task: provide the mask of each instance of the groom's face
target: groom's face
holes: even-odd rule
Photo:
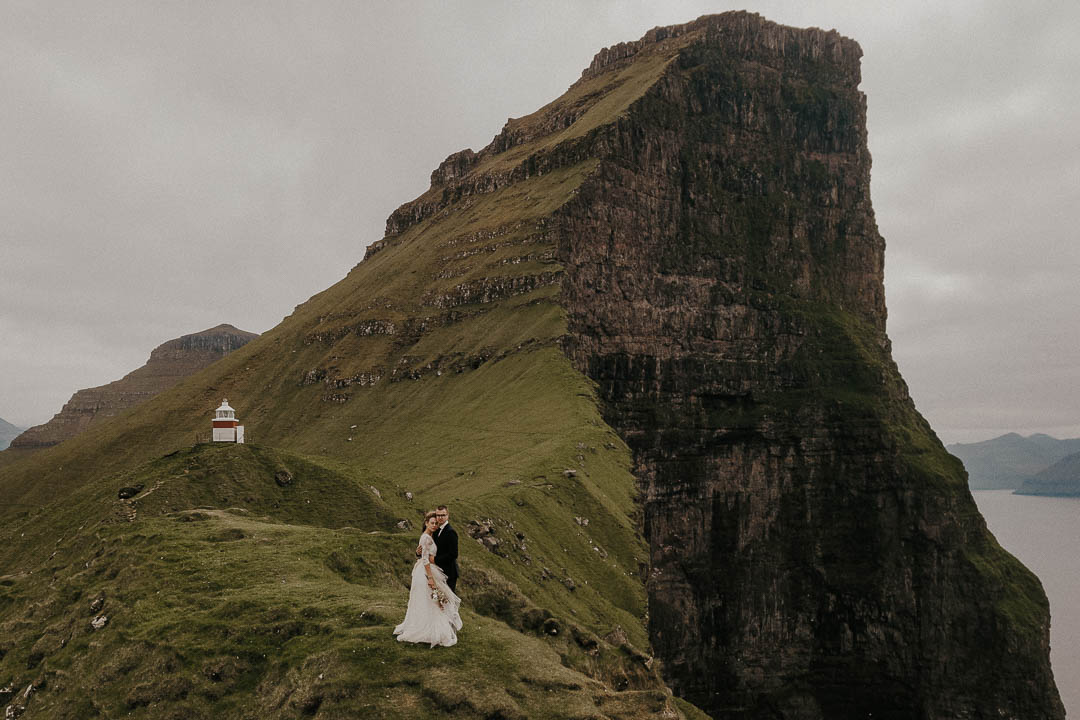
[[[444,523],[448,522],[449,516],[448,510],[436,510],[436,520],[439,526],[443,525]]]

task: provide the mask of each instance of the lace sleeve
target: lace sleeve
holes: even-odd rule
[[[436,554],[436,546],[432,537],[425,533],[422,537],[420,543],[422,550],[421,558],[424,565],[430,565],[430,558]]]

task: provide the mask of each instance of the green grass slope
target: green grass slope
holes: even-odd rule
[[[353,478],[289,453],[252,446],[202,444],[151,462],[116,479],[144,487],[133,499],[120,500],[109,483],[89,483],[27,527],[23,554],[41,559],[0,578],[2,672],[7,686],[38,688],[29,698],[36,717],[105,717],[411,717],[443,711],[466,717],[593,717],[599,707],[607,717],[659,712],[675,706],[631,642],[607,643],[575,621],[587,604],[563,603],[559,616],[537,605],[498,571],[506,559],[465,543],[466,628],[457,647],[434,650],[394,642],[389,631],[402,618],[416,533],[398,531],[394,510]],[[108,618],[103,628],[93,629],[92,619]]]
[[[301,305],[275,329],[144,404],[59,446],[0,463],[0,539],[7,551],[0,565],[0,699],[41,717],[412,717],[447,714],[457,718],[701,716],[694,708],[670,696],[649,653],[643,573],[646,563],[628,449],[601,419],[592,383],[573,369],[557,344],[567,327],[556,298],[561,271],[544,230],[544,218],[571,198],[597,164],[586,158],[483,194],[465,195],[391,238],[340,282]],[[433,649],[396,643],[390,632],[404,615],[412,555],[423,510],[447,503],[461,538],[465,627],[457,647]],[[609,76],[589,77],[537,115],[551,119],[565,110],[594,130],[616,119],[657,77],[675,50],[666,46]],[[505,165],[581,136],[559,124],[526,120],[515,125],[520,136]],[[211,413],[223,396],[236,408],[250,445],[205,445]],[[481,161],[497,168],[507,157],[489,148]],[[567,136],[552,140],[548,125]]]

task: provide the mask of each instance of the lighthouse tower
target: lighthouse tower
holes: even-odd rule
[[[240,425],[235,417],[235,410],[228,403],[227,399],[224,399],[220,407],[216,409],[213,421],[213,442],[223,442],[244,443],[244,426]]]

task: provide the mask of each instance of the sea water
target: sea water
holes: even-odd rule
[[[991,531],[1001,545],[1037,575],[1042,583],[1050,604],[1051,618],[1050,638],[1052,668],[1061,697],[1069,717],[1080,716],[1080,498],[1060,498],[1014,495],[1011,490],[973,491],[974,498]]]

